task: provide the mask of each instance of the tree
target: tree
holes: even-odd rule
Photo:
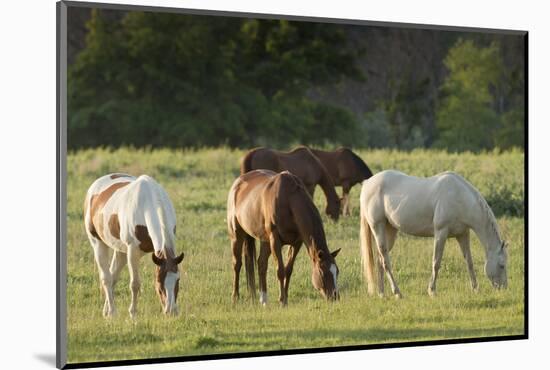
[[[355,66],[356,52],[347,46],[346,38],[339,25],[271,20],[142,12],[130,12],[121,17],[105,17],[102,11],[94,10],[88,25],[86,44],[69,71],[69,147],[74,148],[85,146],[108,145],[196,146],[228,144],[232,146],[249,146],[261,143],[277,146],[288,146],[291,140],[305,144],[317,142],[316,132],[325,132],[335,125],[335,117],[341,120],[342,130],[334,130],[326,137],[338,144],[351,144],[356,137],[353,133],[359,126],[354,116],[342,113],[342,109],[309,99],[305,94],[310,86],[337,81],[344,76],[356,79],[361,75]]]
[[[501,125],[502,119],[496,109],[498,97],[502,92],[504,87],[502,82],[505,70],[499,52],[499,45],[494,42],[485,48],[476,46],[472,40],[460,39],[450,50],[444,61],[449,73],[443,84],[443,97],[436,113],[439,136],[435,146],[445,147],[451,150],[473,150],[488,149],[494,147],[494,137]]]

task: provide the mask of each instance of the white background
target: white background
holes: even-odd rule
[[[5,368],[53,368],[55,355],[55,86],[55,23],[55,0],[12,1],[3,2],[1,11],[0,54],[1,71],[0,136],[0,233],[0,332],[1,346],[0,367]],[[292,367],[328,369],[341,368],[394,368],[399,367],[429,369],[497,368],[510,369],[548,367],[547,355],[549,344],[548,324],[549,306],[548,277],[549,246],[545,235],[548,207],[548,124],[550,52],[548,12],[543,2],[515,1],[378,1],[374,2],[341,0],[328,2],[296,0],[256,1],[235,0],[159,1],[125,1],[136,4],[326,17],[529,30],[529,157],[530,161],[529,212],[530,239],[529,248],[530,340],[522,341],[363,351],[352,352],[154,365],[159,369],[212,369],[222,366],[231,369],[276,369]],[[153,366],[135,366],[131,369],[148,368]]]

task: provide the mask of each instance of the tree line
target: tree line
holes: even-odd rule
[[[69,49],[68,92],[68,145],[70,149],[100,146],[194,147],[227,145],[233,147],[269,146],[285,149],[298,143],[321,146],[385,147],[407,149],[418,147],[446,148],[453,151],[524,147],[524,38],[519,35],[456,32],[247,18],[104,10],[77,8],[69,12],[69,40],[79,47]]]

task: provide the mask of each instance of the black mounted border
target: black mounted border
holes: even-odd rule
[[[56,37],[57,41],[56,86],[57,95],[56,104],[56,175],[57,179],[56,190],[57,207],[56,212],[56,240],[57,244],[56,255],[56,290],[57,298],[56,321],[56,367],[62,369],[91,368],[101,367],[198,361],[303,354],[394,348],[417,347],[440,345],[506,341],[515,340],[524,340],[529,338],[528,296],[528,232],[528,219],[529,215],[528,202],[528,130],[528,31],[424,24],[390,22],[272,14],[150,6],[69,1],[60,1],[56,3],[57,28]],[[67,269],[66,246],[66,195],[67,117],[67,7],[94,8],[127,11],[137,11],[248,18],[267,19],[283,19],[293,21],[311,22],[430,30],[491,33],[523,36],[525,45],[524,52],[525,63],[524,67],[525,85],[524,107],[525,111],[524,164],[524,205],[525,209],[524,222],[524,333],[520,335],[404,342],[346,346],[231,353],[157,358],[73,363],[67,363],[66,286]]]

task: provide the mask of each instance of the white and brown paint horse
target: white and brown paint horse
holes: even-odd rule
[[[331,253],[328,249],[321,217],[302,181],[296,176],[287,171],[279,173],[268,170],[254,170],[241,175],[233,184],[228,194],[227,213],[228,230],[231,241],[234,274],[233,291],[233,301],[239,298],[239,275],[242,263],[242,253],[245,257],[245,266],[248,286],[253,300],[255,296],[254,263],[256,252],[254,239],[260,240],[260,253],[258,260],[260,295],[260,302],[265,305],[267,301],[267,291],[266,278],[269,254],[273,255],[277,265],[277,275],[280,287],[279,301],[283,306],[287,304],[289,283],[295,259],[303,243],[306,245],[312,264],[312,284],[327,300],[336,300],[339,296],[337,284],[338,270],[335,259],[339,249]],[[289,245],[287,266],[283,264],[282,249],[283,245]]]
[[[369,294],[374,294],[374,285],[377,279],[379,295],[384,293],[384,272],[386,272],[393,294],[400,298],[401,294],[393,276],[389,254],[395,241],[398,229],[407,234],[424,237],[434,237],[434,248],[432,266],[432,276],[427,290],[430,295],[435,294],[437,277],[440,266],[446,239],[452,237],[457,239],[466,262],[472,288],[477,289],[477,283],[470,248],[470,228],[475,232],[485,249],[485,272],[494,287],[498,288],[507,286],[507,253],[494,214],[483,197],[475,187],[456,173],[447,172],[428,178],[420,178],[406,175],[397,171],[389,170],[378,173],[363,183],[360,199],[361,215],[361,245],[364,274],[367,281]],[[374,260],[372,248],[372,234],[376,242],[378,251],[378,280],[374,272]]]
[[[130,275],[131,303],[129,309],[130,316],[135,318],[137,307],[137,298],[140,287],[139,264],[141,257],[148,253],[152,253],[152,260],[156,264],[155,279],[155,286],[165,314],[176,314],[178,310],[176,302],[179,288],[179,276],[178,265],[183,260],[184,254],[175,255],[175,240],[176,218],[173,206],[166,192],[155,180],[145,175],[136,178],[130,175],[117,173],[104,176],[96,180],[90,187],[87,193],[84,205],[85,228],[94,252],[95,259],[99,270],[100,283],[106,296],[103,313],[108,318],[115,314],[114,296],[114,287],[124,266],[128,263]],[[109,268],[109,250],[114,250],[111,263]]]

